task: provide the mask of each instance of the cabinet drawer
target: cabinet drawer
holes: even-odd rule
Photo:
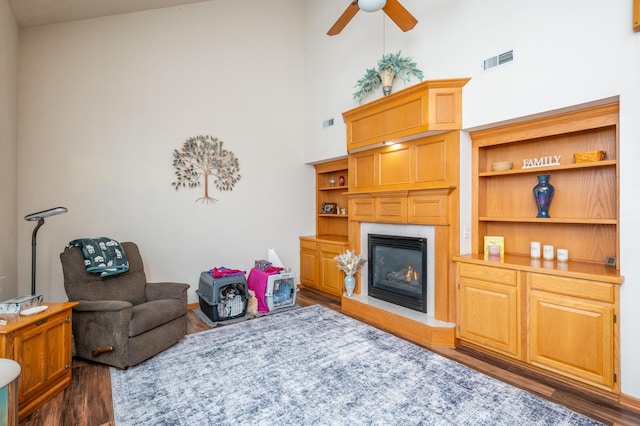
[[[337,255],[345,251],[347,247],[347,243],[320,243],[318,247],[321,252],[331,253]]]
[[[614,284],[579,279],[554,276],[543,274],[532,273],[530,276],[530,283],[531,289],[549,292],[586,299],[612,303],[616,302],[616,285]]]
[[[458,272],[460,276],[509,285],[514,286],[517,284],[517,271],[501,268],[477,265],[462,263],[458,263]]]
[[[300,240],[300,247],[301,249],[305,249],[316,250],[317,248],[317,243],[318,242],[301,239]]]

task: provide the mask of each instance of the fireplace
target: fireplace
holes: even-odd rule
[[[375,234],[368,234],[368,296],[382,300],[420,312],[427,312],[427,239],[422,237],[410,237]]]

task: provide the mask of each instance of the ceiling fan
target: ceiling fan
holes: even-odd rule
[[[327,33],[331,36],[339,34],[346,26],[359,10],[363,10],[369,12],[373,12],[382,9],[385,13],[401,30],[405,32],[412,29],[417,23],[417,19],[413,16],[402,6],[398,0],[353,0],[350,4]]]

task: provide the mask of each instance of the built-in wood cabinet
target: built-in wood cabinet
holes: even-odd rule
[[[350,220],[383,223],[441,224],[448,224],[451,204],[450,194],[456,190],[458,183],[459,132],[447,132],[436,135],[356,153],[349,156],[350,181],[349,186],[349,204]]]
[[[534,368],[613,392],[619,392],[618,330],[617,313],[619,309],[618,291],[623,279],[619,273],[618,104],[614,102],[484,130],[472,132],[472,255],[456,256],[458,288],[458,337],[462,343],[522,362]],[[551,218],[538,218],[533,189],[540,174],[549,175],[555,191],[550,210]],[[569,262],[555,259],[532,258],[529,254],[531,241],[569,250]],[[504,236],[504,256],[491,256],[484,252],[484,236]],[[605,150],[607,159],[591,162],[575,162],[574,153]],[[492,171],[492,163],[513,162],[512,170]],[[615,260],[615,265],[607,266],[606,258]]]
[[[616,360],[616,317],[619,285],[598,281],[577,279],[536,273],[530,273],[529,278],[528,298],[529,314],[529,342],[528,361],[532,364],[610,390],[615,388]]]
[[[344,274],[338,269],[334,257],[345,251],[349,248],[346,237],[340,241],[335,239],[328,240],[324,240],[315,236],[300,236],[300,282],[302,286],[340,297],[343,291]]]
[[[399,224],[422,225],[434,226],[435,231],[434,275],[435,279],[435,318],[442,321],[455,322],[455,276],[452,272],[452,255],[457,252],[458,243],[459,201],[458,193],[459,177],[459,147],[460,135],[458,131],[450,131],[433,135],[421,136],[414,139],[349,154],[349,190],[348,194],[350,231],[349,238],[350,246],[360,253],[366,251],[366,247],[360,247],[359,227],[361,222]]]
[[[421,344],[440,346],[453,346],[454,340],[453,324],[456,319],[456,296],[452,257],[459,249],[459,143],[462,124],[462,88],[470,79],[456,79],[427,81],[405,88],[385,97],[343,113],[347,131],[346,146],[349,156],[349,237],[349,247],[359,253],[366,253],[367,248],[362,233],[362,223],[377,223],[433,226],[435,246],[432,254],[434,281],[434,309],[428,313],[437,320],[450,323],[442,327],[411,320],[369,303],[368,297],[342,297],[342,311]],[[356,275],[357,284],[354,294],[358,296],[368,283],[361,283]]]
[[[419,83],[377,100],[358,107],[343,113],[347,129],[347,150],[351,152],[376,146],[388,141],[400,141],[407,138],[414,138],[418,135],[461,129],[462,123],[462,87],[469,81],[468,77],[461,79],[432,80]]]
[[[0,316],[8,321],[5,326],[0,326],[0,357],[13,359],[21,365],[21,372],[19,382],[19,416],[21,420],[56,394],[70,384],[72,355],[71,350],[71,322],[72,308],[77,302],[47,303],[48,309],[41,313],[28,316],[13,314]]]
[[[486,261],[482,255],[457,256],[458,302],[458,319],[457,336],[463,344],[489,351],[558,375],[608,391],[619,392],[617,350],[617,319],[620,277],[609,272],[604,265],[575,264],[571,271],[567,270],[557,273],[554,261],[544,265],[525,256],[505,255],[503,260]]]
[[[460,338],[471,341],[481,346],[511,357],[521,358],[520,329],[521,325],[520,314],[521,310],[519,305],[520,297],[519,273],[513,270],[461,263],[458,266],[459,298],[461,306],[459,306],[458,329]]]
[[[314,165],[316,172],[316,234],[312,236],[300,236],[300,281],[301,285],[330,294],[338,296],[342,296],[343,280],[344,276],[336,266],[334,257],[348,248],[349,221],[348,202],[347,194],[349,186],[348,159],[342,159]]]

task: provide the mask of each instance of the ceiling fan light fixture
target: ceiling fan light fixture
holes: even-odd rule
[[[383,8],[386,4],[386,0],[358,0],[357,4],[360,9],[367,12],[374,12],[379,10]]]

